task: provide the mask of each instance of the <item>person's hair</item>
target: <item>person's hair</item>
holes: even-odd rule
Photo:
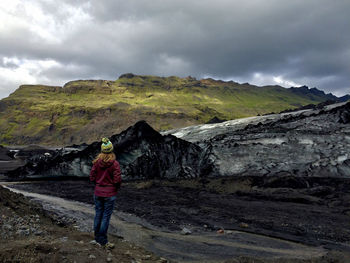
[[[107,162],[111,161],[116,160],[116,157],[114,153],[113,152],[111,153],[101,153],[93,160],[93,164],[97,162],[98,160],[102,160],[103,162]]]

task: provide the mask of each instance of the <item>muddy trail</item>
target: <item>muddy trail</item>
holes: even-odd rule
[[[238,178],[227,178],[199,180],[137,182],[124,184],[119,194],[112,225],[112,232],[163,257],[180,262],[221,262],[242,257],[269,262],[346,262],[350,259],[350,232],[349,228],[350,216],[350,180],[343,179],[311,178],[274,178],[248,177]],[[76,180],[51,181],[15,184],[10,186],[35,196],[48,209],[65,217],[74,217],[81,222],[81,228],[91,227],[93,214],[92,199],[93,185],[85,181]],[[53,197],[65,198],[65,201]],[[342,259],[337,261],[339,254]]]

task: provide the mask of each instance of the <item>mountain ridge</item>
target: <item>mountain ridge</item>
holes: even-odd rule
[[[215,117],[224,120],[253,116],[295,108],[310,104],[316,104],[331,99],[340,101],[336,96],[315,89],[303,88],[295,88],[287,89],[280,86],[266,86],[260,87],[246,83],[240,84],[233,81],[216,80],[209,78],[198,80],[190,76],[183,78],[174,76],[166,77],[135,75],[131,73],[121,75],[117,80],[77,80],[68,82],[62,86],[32,85],[22,85],[8,97],[0,100],[0,138],[1,144],[10,145],[30,144],[61,145],[96,141],[102,136],[109,136],[123,130],[140,120],[144,120],[160,131],[208,122]]]

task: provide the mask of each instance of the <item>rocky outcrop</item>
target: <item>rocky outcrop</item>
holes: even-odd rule
[[[124,78],[131,79],[137,76],[132,73],[126,73],[121,75],[120,74],[119,79]]]
[[[294,112],[304,110],[313,110],[322,109],[326,106],[333,104],[337,103],[336,102],[335,100],[327,100],[327,101],[319,103],[320,104],[310,104],[303,106],[300,107],[296,109],[288,109],[280,112],[278,113],[283,113]],[[275,113],[271,113],[269,114],[263,114],[266,115],[270,115]]]
[[[224,119],[221,119],[215,116],[215,117],[209,120],[206,124],[223,123],[222,122],[228,121]]]
[[[112,85],[112,81],[100,80],[79,80],[75,81],[71,81],[65,84],[62,89],[62,92],[69,94],[84,93],[92,93],[97,92],[100,94],[111,94],[112,90],[110,86]]]
[[[115,151],[117,158],[121,165],[124,179],[177,178],[188,178],[206,176],[212,172],[212,163],[209,154],[198,146],[170,135],[163,136],[157,132],[144,121],[140,121],[123,132],[110,138],[115,147]],[[63,148],[45,155],[36,155],[28,160],[28,162],[25,166],[6,174],[11,178],[45,177],[70,176],[88,176],[91,167],[92,161],[100,151],[100,142],[95,142],[85,147],[81,146],[73,148]]]
[[[339,98],[331,93],[326,94],[325,92],[314,87],[315,88],[310,88],[306,86],[303,86],[299,87],[291,87],[289,90],[294,93],[299,94],[305,95],[310,97],[311,98],[314,96],[319,97],[323,97],[329,100],[331,100],[339,102],[345,102],[349,99],[347,96],[339,97]]]
[[[345,95],[339,98],[339,101],[341,101],[345,102],[350,100],[350,95],[346,94],[348,95]]]

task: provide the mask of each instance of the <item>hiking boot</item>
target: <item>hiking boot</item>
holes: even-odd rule
[[[107,249],[113,249],[115,246],[115,244],[113,243],[108,242],[103,246]]]

